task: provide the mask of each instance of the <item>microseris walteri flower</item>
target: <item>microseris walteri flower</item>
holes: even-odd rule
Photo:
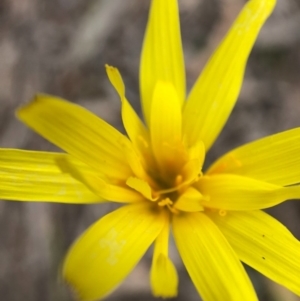
[[[226,36],[208,62],[190,92],[186,95],[184,64],[181,41],[177,0],[152,0],[141,57],[140,74],[141,101],[144,118],[144,123],[127,100],[123,81],[118,69],[107,65],[106,69],[110,82],[120,97],[122,118],[127,135],[122,134],[106,122],[79,106],[53,96],[39,95],[18,110],[17,115],[25,124],[65,151],[65,153],[42,152],[8,149],[0,149],[0,198],[8,200],[57,202],[87,204],[108,201],[123,203],[121,207],[106,215],[87,229],[68,251],[63,267],[63,276],[81,300],[91,301],[104,298],[124,280],[152,244],[154,248],[150,277],[153,295],[164,298],[177,296],[178,278],[176,269],[168,253],[168,236],[173,235],[182,260],[198,292],[204,300],[258,300],[255,292],[241,262],[245,263],[300,296],[300,242],[280,223],[262,210],[287,200],[300,198],[300,128],[292,129],[241,146],[224,155],[205,171],[202,167],[207,153],[222,129],[238,97],[248,56],[262,26],[275,6],[275,0],[254,0],[248,1]]]

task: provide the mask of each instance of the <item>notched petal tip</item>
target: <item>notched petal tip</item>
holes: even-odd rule
[[[105,66],[107,75],[111,83],[120,97],[122,101],[125,96],[125,86],[120,73],[118,69],[114,67],[107,64]]]
[[[31,108],[33,106],[42,102],[46,100],[49,100],[54,98],[58,100],[66,102],[67,101],[63,99],[55,96],[55,97],[45,93],[42,93],[38,92],[27,102],[23,104],[18,108],[17,109],[15,113],[17,117],[18,117],[23,114],[26,110]]]
[[[124,179],[132,173],[126,160],[124,159],[122,147],[120,145],[120,141],[128,139],[109,124],[88,110],[78,105],[54,96],[38,94],[32,102],[22,108],[18,112],[18,116],[26,125],[39,134],[71,155],[75,157],[93,168],[98,172],[114,179]]]
[[[38,102],[40,98],[39,95],[41,94],[35,94],[32,99],[28,102],[27,101],[24,105],[23,103],[20,107],[19,106],[15,112],[15,116],[20,120],[22,121],[22,117],[24,112],[37,102]]]

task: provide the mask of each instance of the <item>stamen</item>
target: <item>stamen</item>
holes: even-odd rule
[[[164,194],[171,193],[176,191],[181,187],[175,187],[167,189],[157,191],[157,194]]]
[[[172,207],[169,205],[167,205],[168,209],[174,214],[178,215],[179,214],[179,210],[175,209],[177,208]]]
[[[159,202],[158,203],[159,206],[163,207],[164,206],[173,205],[173,202],[168,198],[166,198],[164,199]]]
[[[183,178],[181,175],[177,175],[175,182],[176,186],[168,189],[162,189],[164,190],[155,191],[159,194],[165,194],[174,192],[179,190],[185,186],[193,184],[193,183],[197,181],[194,179],[191,181],[186,181],[182,182]],[[177,181],[182,183],[177,185]]]
[[[173,206],[173,202],[168,198],[166,198],[164,199],[159,202],[158,203],[159,206],[162,207],[167,206],[170,211],[174,214],[179,214],[179,211],[175,208],[171,206]]]

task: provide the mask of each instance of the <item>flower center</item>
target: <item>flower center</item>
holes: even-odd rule
[[[155,181],[156,185],[152,188],[154,199],[153,197],[154,202],[158,207],[168,209],[172,213],[177,214],[181,211],[184,211],[184,207],[189,206],[189,204],[197,199],[200,202],[203,198],[200,192],[198,194],[196,189],[192,187],[199,179],[202,175],[201,171],[201,165],[195,166],[192,168],[186,168],[191,166],[192,164],[188,162],[182,167],[181,171],[185,171],[168,179],[158,180]],[[193,191],[193,195],[191,195],[191,191]],[[159,189],[156,188],[159,187]]]
[[[147,200],[152,202],[156,208],[163,209],[167,209],[172,213],[177,213],[181,211],[199,211],[203,210],[202,202],[205,199],[195,185],[202,176],[201,171],[205,155],[204,145],[201,141],[192,146],[186,146],[183,141],[177,140],[172,147],[166,143],[162,143],[161,150],[164,155],[160,157],[161,153],[155,153],[150,143],[142,144],[140,148],[140,161],[141,165],[139,168],[136,164],[138,160],[129,160],[135,175],[126,180],[126,185],[138,192]]]

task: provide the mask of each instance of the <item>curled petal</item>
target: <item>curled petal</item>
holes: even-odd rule
[[[155,242],[153,259],[151,268],[150,277],[153,294],[157,297],[167,298],[171,298],[177,296],[178,286],[178,275],[175,267],[173,263],[168,256],[169,224],[169,219],[167,215],[165,224],[161,232],[157,238]]]
[[[102,178],[98,175],[94,173],[89,173],[79,168],[71,161],[66,158],[60,158],[56,161],[62,171],[71,175],[75,179],[82,183],[97,195],[104,199],[117,202],[124,203],[138,202],[144,200],[141,194],[131,189],[125,185],[111,183]]]
[[[152,163],[153,159],[151,155],[150,148],[150,140],[149,133],[145,126],[126,98],[125,93],[125,87],[120,73],[117,68],[110,66],[106,65],[106,71],[111,82],[118,94],[121,100],[122,106],[122,118],[124,126],[129,137],[135,148],[141,156],[141,158],[146,158],[144,165]]]
[[[174,208],[185,212],[194,212],[203,211],[204,209],[203,204],[202,206],[203,200],[203,195],[196,189],[192,187],[189,187],[185,192],[181,194],[179,198],[175,201]]]

